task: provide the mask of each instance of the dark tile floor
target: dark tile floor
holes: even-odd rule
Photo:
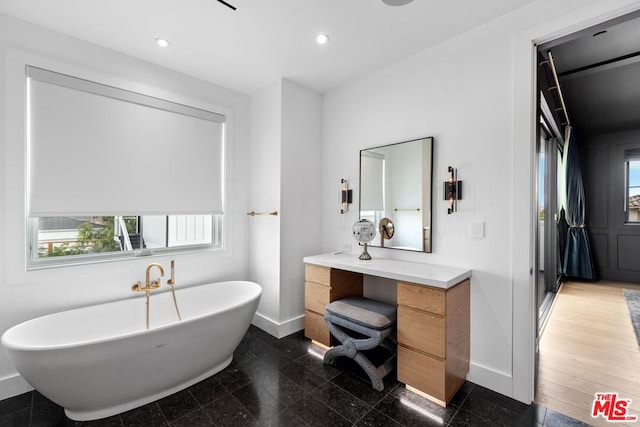
[[[68,419],[61,408],[35,391],[0,401],[0,426],[168,426],[179,427],[218,426],[376,426],[581,426],[585,424],[535,404],[528,406],[472,383],[466,382],[446,409],[406,391],[393,377],[393,373],[385,379],[385,389],[378,393],[356,375],[322,364],[322,360],[309,352],[309,342],[300,332],[279,340],[252,326],[235,353],[233,362],[227,369],[185,390],[145,406],[105,419],[89,422],[75,422]]]

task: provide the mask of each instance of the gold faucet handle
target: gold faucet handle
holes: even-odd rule
[[[145,289],[142,285],[140,281],[139,280],[136,284],[132,285],[131,289],[133,292],[137,292],[144,291]]]
[[[160,287],[160,284],[159,279],[151,282],[150,287],[151,289],[155,289]]]

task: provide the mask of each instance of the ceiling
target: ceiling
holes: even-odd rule
[[[541,50],[552,52],[557,68],[563,95],[565,100],[570,122],[578,134],[585,135],[640,129],[640,19],[636,13],[591,28],[541,47]]]
[[[214,0],[108,0],[0,0],[0,12],[69,35],[164,66],[243,93],[251,94],[283,77],[323,93],[403,58],[407,57],[533,1],[529,0],[479,0],[414,1],[404,6],[393,7],[375,0],[226,0],[238,8],[234,11]],[[155,37],[164,37],[171,41],[171,47],[162,50],[154,44]],[[327,33],[331,40],[321,47],[313,41],[318,33]]]

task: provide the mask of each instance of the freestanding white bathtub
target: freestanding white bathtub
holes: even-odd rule
[[[49,399],[63,407],[69,418],[81,421],[103,418],[138,407],[190,386],[222,370],[230,364],[234,351],[246,332],[256,311],[261,293],[261,287],[253,282],[229,281],[175,290],[183,321],[178,321],[170,292],[152,293],[150,301],[150,329],[146,331],[146,313],[144,292],[139,297],[62,312],[41,317],[17,325],[4,332],[1,341],[18,372],[35,388]]]

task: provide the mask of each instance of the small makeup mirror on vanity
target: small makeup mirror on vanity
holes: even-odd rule
[[[419,139],[360,150],[360,219],[367,219],[375,224],[377,233],[370,246],[414,251],[431,252],[431,232],[432,184],[433,136]]]

